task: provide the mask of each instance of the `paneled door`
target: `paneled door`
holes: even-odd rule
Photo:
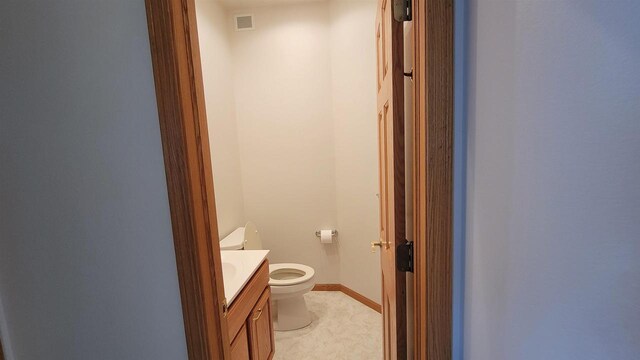
[[[371,244],[380,248],[382,276],[382,300],[384,359],[406,359],[407,353],[406,318],[406,280],[405,273],[396,270],[396,246],[405,243],[404,132],[404,86],[403,63],[403,24],[393,19],[391,0],[379,0],[376,21],[375,33],[377,44],[377,112],[379,147],[380,221],[380,240]]]

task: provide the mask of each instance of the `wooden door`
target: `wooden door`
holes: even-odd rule
[[[268,287],[258,301],[248,319],[251,337],[251,360],[268,360],[273,357],[275,348],[271,316],[270,299],[270,291]]]
[[[406,281],[405,273],[396,270],[396,246],[405,242],[404,143],[404,104],[403,45],[403,24],[393,19],[391,0],[379,0],[376,21],[377,61],[377,117],[379,134],[380,234],[380,241],[373,244],[380,247],[382,278],[382,300],[384,359],[406,359],[407,354],[406,323]]]

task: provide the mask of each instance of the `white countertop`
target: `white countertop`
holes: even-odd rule
[[[224,287],[225,296],[229,307],[244,287],[266,257],[270,250],[223,250],[221,252]]]

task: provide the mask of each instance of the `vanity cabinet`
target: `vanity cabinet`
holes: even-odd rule
[[[245,324],[240,330],[231,344],[231,360],[244,360],[250,358],[250,354],[247,329]]]
[[[269,277],[268,262],[265,260],[251,278],[231,305],[227,314],[229,332],[231,343],[231,359],[236,360],[268,360],[272,359],[275,351],[273,327],[271,313],[270,291],[268,283]]]
[[[249,324],[251,343],[251,359],[260,360],[267,360],[273,358],[274,348],[273,327],[272,323],[270,297],[270,290],[267,288],[254,308],[251,316]]]

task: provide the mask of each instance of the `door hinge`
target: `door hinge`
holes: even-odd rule
[[[227,317],[228,311],[228,303],[226,297],[223,300],[222,307],[223,313],[223,317]]]
[[[403,244],[397,246],[396,251],[396,266],[398,271],[407,272],[414,272],[414,261],[413,246],[413,242],[408,241]]]
[[[404,22],[412,20],[412,7],[411,0],[393,0],[393,15],[395,20],[399,22]]]

